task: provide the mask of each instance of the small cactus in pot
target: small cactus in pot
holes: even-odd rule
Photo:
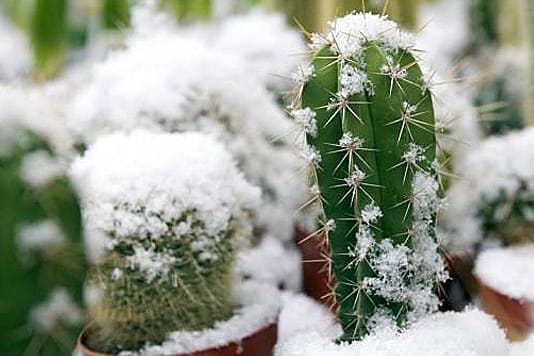
[[[354,13],[330,22],[330,30],[324,35],[312,34],[312,47],[315,51],[312,65],[301,68],[300,84],[292,113],[305,132],[304,156],[312,168],[312,189],[323,210],[322,230],[327,235],[330,269],[336,282],[333,293],[337,306],[337,315],[343,329],[342,341],[352,342],[385,325],[402,327],[437,308],[439,303],[435,293],[438,282],[447,278],[435,238],[436,213],[440,205],[438,174],[440,169],[436,159],[436,140],[431,88],[423,74],[410,36],[399,30],[395,23],[379,15]]]
[[[135,131],[130,134],[116,134],[100,138],[73,164],[71,171],[81,197],[87,233],[87,247],[93,267],[88,282],[95,298],[89,303],[90,327],[83,342],[94,351],[110,353],[139,349],[148,344],[161,344],[170,332],[178,330],[198,331],[210,328],[217,322],[227,320],[232,316],[237,303],[232,296],[232,267],[236,251],[249,237],[252,228],[247,217],[259,200],[259,190],[246,182],[223,147],[208,136],[195,133],[174,134],[155,134],[144,131]]]

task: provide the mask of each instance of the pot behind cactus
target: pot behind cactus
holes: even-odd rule
[[[87,283],[96,291],[96,297],[89,305],[89,324],[81,339],[83,352],[165,355],[202,353],[214,347],[235,347],[243,339],[242,347],[249,346],[249,336],[264,343],[261,347],[270,353],[276,338],[266,338],[264,333],[256,334],[260,329],[272,337],[278,309],[276,293],[267,291],[265,295],[275,295],[274,302],[266,299],[250,300],[250,287],[234,286],[233,264],[236,252],[251,237],[252,229],[250,214],[259,201],[259,190],[247,183],[222,145],[208,136],[196,133],[172,134],[157,134],[144,131],[135,131],[129,134],[116,134],[100,138],[73,164],[71,172],[81,197],[87,233],[87,246],[93,267]],[[233,325],[231,335],[220,334],[226,324]],[[250,349],[243,352],[252,356]]]

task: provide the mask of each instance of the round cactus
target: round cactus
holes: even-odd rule
[[[306,139],[303,154],[313,168],[312,189],[323,210],[323,230],[327,236],[330,253],[331,270],[336,281],[334,296],[338,306],[337,314],[344,331],[341,341],[357,340],[385,323],[402,326],[438,307],[438,300],[434,293],[437,282],[446,278],[435,237],[436,212],[441,203],[438,193],[435,126],[430,84],[421,71],[411,37],[398,29],[395,23],[377,15],[353,13],[332,22],[326,35],[314,34],[312,46],[316,51],[311,67],[301,67],[300,84],[293,114],[305,131]]]
[[[232,297],[232,267],[236,250],[252,234],[248,216],[258,201],[260,191],[247,184],[222,146],[209,137],[197,133],[171,134],[157,134],[144,131],[135,131],[130,134],[117,134],[100,138],[88,150],[83,157],[74,162],[71,172],[81,197],[86,231],[87,248],[93,267],[89,279],[89,288],[93,297],[89,304],[89,319],[92,324],[85,343],[92,349],[108,353],[126,350],[136,350],[148,344],[160,344],[170,332],[178,330],[201,330],[232,316],[235,303]]]

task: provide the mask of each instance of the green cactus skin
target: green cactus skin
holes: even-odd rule
[[[98,303],[89,306],[89,319],[97,326],[88,333],[87,344],[91,349],[107,353],[114,353],[126,350],[138,350],[146,344],[159,344],[164,341],[169,332],[175,330],[201,330],[213,326],[217,321],[226,320],[233,315],[234,307],[231,288],[232,284],[232,267],[235,256],[232,240],[233,231],[229,230],[218,245],[218,260],[201,264],[198,259],[198,254],[191,249],[191,243],[200,237],[193,233],[185,239],[178,240],[172,236],[159,237],[157,250],[175,251],[173,256],[180,260],[166,278],[148,283],[140,270],[129,270],[127,258],[133,254],[131,246],[118,245],[102,264],[96,267],[88,280],[106,286]],[[145,241],[147,249],[153,242],[148,239]],[[175,221],[175,226],[188,218]],[[115,272],[120,270],[120,276]]]
[[[103,3],[102,16],[102,20],[104,28],[109,29],[119,29],[128,27],[130,24],[130,0],[104,0]]]
[[[63,64],[64,60],[68,37],[67,22],[67,0],[35,0],[32,16],[31,27],[31,35],[34,58],[34,76],[38,79],[42,80],[51,78],[58,74]]]
[[[412,208],[419,194],[412,184],[417,172],[431,176],[435,159],[436,141],[434,130],[434,117],[431,93],[427,88],[418,61],[410,51],[400,48],[392,49],[377,41],[364,41],[359,56],[346,58],[335,51],[336,41],[332,40],[315,54],[313,61],[313,73],[299,90],[301,97],[293,114],[298,119],[308,109],[308,119],[315,119],[306,131],[307,144],[304,155],[315,167],[313,180],[316,185],[311,191],[318,192],[324,215],[323,228],[327,235],[332,273],[337,282],[334,293],[338,308],[337,315],[344,332],[340,340],[349,342],[360,339],[371,331],[374,313],[390,313],[398,325],[405,325],[412,307],[407,303],[392,301],[382,295],[366,289],[366,283],[377,276],[372,259],[381,255],[358,258],[354,252],[359,243],[364,243],[366,233],[371,232],[376,246],[387,239],[397,248],[412,248],[412,241],[416,235]],[[348,72],[354,74],[354,70],[368,78],[356,92],[343,95],[343,83]],[[428,239],[434,238],[435,212],[431,211],[428,223]],[[433,288],[435,284],[431,277],[422,283]],[[377,206],[381,212],[373,218],[369,216]],[[410,275],[405,275],[405,283],[410,284]]]
[[[31,189],[21,179],[19,173],[20,164],[25,155],[35,150],[48,149],[41,141],[33,137],[30,145],[23,147],[15,147],[10,157],[0,156],[0,318],[0,349],[4,356],[56,356],[72,354],[72,344],[80,331],[83,321],[72,324],[68,323],[60,323],[51,330],[40,330],[30,319],[31,310],[47,300],[55,289],[64,288],[81,309],[82,289],[85,276],[85,266],[81,236],[81,219],[77,200],[65,178],[57,179],[38,190]],[[58,223],[68,242],[59,249],[35,251],[28,255],[22,255],[16,240],[17,229],[28,223],[38,222],[44,219],[51,219]]]

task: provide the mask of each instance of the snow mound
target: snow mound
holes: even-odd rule
[[[529,338],[522,342],[517,342],[511,343],[511,356],[529,356],[534,355],[534,335],[531,335]]]
[[[264,236],[260,241],[259,245],[247,250],[242,251],[238,256],[236,267],[238,274],[244,278],[249,278],[256,281],[263,282],[288,290],[297,291],[301,290],[302,269],[301,254],[294,248],[288,248],[284,246],[280,240],[271,236]]]
[[[128,134],[122,133],[101,137],[87,150],[83,157],[76,159],[69,171],[83,203],[86,226],[91,227],[87,240],[87,252],[92,260],[98,260],[109,246],[111,232],[114,240],[134,236],[142,239],[147,236],[155,238],[168,234],[185,235],[196,228],[185,222],[177,225],[173,231],[169,231],[175,220],[186,215],[201,222],[206,236],[215,236],[228,229],[232,219],[243,216],[246,210],[256,208],[259,202],[259,190],[247,183],[222,145],[209,136],[200,133],[160,134],[137,130]],[[237,237],[251,230],[247,219],[239,219]]]
[[[477,258],[474,271],[475,275],[488,286],[495,290],[500,292],[505,295],[516,299],[534,301],[534,267],[534,245],[526,245],[504,248],[496,248],[483,251]]]
[[[509,354],[509,346],[502,331],[494,319],[478,310],[471,310],[461,313],[446,313],[433,315],[414,324],[411,328],[400,334],[393,333],[389,331],[381,331],[358,342],[351,344],[336,344],[332,338],[323,336],[316,332],[298,335],[277,347],[276,356],[375,356],[453,356],[501,356]]]
[[[276,321],[279,313],[281,304],[280,295],[277,289],[268,285],[255,282],[245,282],[236,289],[236,299],[242,303],[242,307],[238,309],[233,317],[226,321],[218,322],[209,330],[191,332],[179,331],[170,333],[167,339],[162,345],[146,347],[138,353],[128,352],[123,352],[119,355],[130,356],[156,356],[180,354],[188,354],[206,349],[226,346],[233,342],[237,342],[251,335],[262,328]]]
[[[316,332],[322,336],[334,339],[340,332],[340,327],[336,322],[333,313],[326,308],[326,307],[305,295],[291,292],[284,292],[282,295],[283,306],[280,314],[278,332],[278,342],[282,343],[294,337],[299,334],[306,332]]]

